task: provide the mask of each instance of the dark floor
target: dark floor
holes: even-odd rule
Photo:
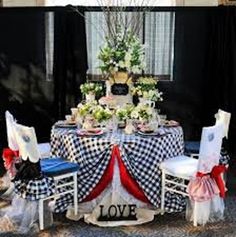
[[[157,215],[153,221],[149,223],[137,226],[119,227],[111,227],[103,228],[84,223],[82,220],[77,222],[71,221],[65,218],[64,215],[58,215],[54,216],[54,225],[40,233],[36,224],[29,234],[19,234],[11,232],[0,232],[0,236],[8,237],[9,236],[25,236],[54,237],[128,237],[170,237],[236,237],[236,165],[231,163],[227,178],[228,194],[225,201],[226,205],[225,215],[225,219],[219,222],[206,224],[205,226],[193,227],[192,223],[186,221],[184,213],[173,214]]]
[[[210,223],[203,227],[193,227],[192,223],[187,222],[184,217],[184,213],[178,214],[167,214],[163,216],[160,215],[156,216],[155,220],[149,223],[138,226],[120,227],[111,227],[103,228],[84,223],[83,221],[74,222],[68,220],[61,216],[62,217],[57,216],[53,226],[44,231],[37,233],[37,226],[30,234],[22,235],[11,233],[4,233],[0,234],[0,236],[8,237],[9,236],[32,236],[47,237],[51,236],[60,237],[106,237],[110,236],[115,237],[145,237],[202,237],[236,237],[236,212],[235,197],[227,197],[226,201],[226,205],[225,220],[215,223]]]

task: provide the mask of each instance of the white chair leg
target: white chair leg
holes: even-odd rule
[[[39,201],[39,226],[40,230],[43,230],[44,228],[44,201],[45,200],[41,199]]]
[[[193,224],[196,228],[197,224],[197,212],[196,208],[197,210],[196,202],[194,202],[193,213]]]
[[[78,192],[77,177],[77,173],[74,173],[73,177],[74,181],[74,211],[75,217],[78,213]]]
[[[161,188],[161,214],[163,215],[165,211],[165,206],[164,208],[165,200],[165,173],[163,169],[162,172],[162,180],[161,185],[162,183]]]

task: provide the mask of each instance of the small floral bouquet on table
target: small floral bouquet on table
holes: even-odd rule
[[[107,108],[103,108],[102,106],[98,105],[93,111],[93,113],[92,113],[95,120],[99,123],[101,123],[107,121],[112,118],[112,112]]]
[[[101,95],[101,94],[103,90],[103,89],[102,85],[98,83],[89,82],[82,84],[80,87],[81,91],[83,95],[87,95],[91,94],[95,96],[97,96]]]
[[[163,93],[159,91],[156,87],[158,81],[151,77],[140,77],[135,84],[135,85],[132,89],[132,94],[148,100],[155,101],[163,101],[162,94],[163,96]]]
[[[112,115],[112,113],[108,108],[104,108],[101,106],[95,101],[90,101],[92,102],[87,102],[84,104],[82,104],[82,103],[78,105],[78,114],[83,118],[82,121],[82,127],[86,129],[95,127],[96,126],[99,124],[108,120],[111,119]]]
[[[119,121],[125,122],[127,119],[131,119],[131,114],[134,108],[134,107],[135,106],[131,105],[128,104],[124,106],[117,109],[116,111],[116,115]]]
[[[78,113],[81,117],[85,117],[89,115],[93,116],[92,115],[93,111],[96,107],[97,106],[97,102],[95,101],[90,101],[92,102],[87,102],[83,104],[83,103],[78,104],[77,109],[78,107]]]
[[[145,66],[144,63],[144,48],[139,39],[129,30],[118,27],[116,33],[111,37],[106,37],[106,42],[104,46],[100,50],[98,57],[102,63],[99,67],[103,73],[114,73],[119,71],[131,73],[141,73]]]
[[[149,105],[143,104],[139,104],[132,110],[131,114],[131,118],[141,122],[143,123],[148,122],[149,122],[151,118],[152,120],[153,114],[153,110]]]

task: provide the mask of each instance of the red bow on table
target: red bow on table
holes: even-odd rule
[[[214,166],[210,174],[210,177],[215,180],[216,183],[219,189],[220,193],[219,193],[221,198],[225,198],[225,184],[221,176],[221,174],[227,171],[227,169],[225,165],[216,165],[218,166]],[[204,176],[209,174],[200,173],[202,172],[197,172],[196,176],[198,177],[202,177]]]
[[[14,176],[16,172],[15,169],[14,165],[16,160],[19,159],[19,151],[15,151],[10,149],[11,148],[5,148],[4,147],[2,156],[4,161],[4,165],[7,171],[9,171],[10,175],[13,176]]]

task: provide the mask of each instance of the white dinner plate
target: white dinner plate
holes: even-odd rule
[[[81,129],[77,131],[77,134],[81,136],[99,136],[103,134],[105,132],[101,129],[93,130],[89,130]]]
[[[138,132],[137,130],[137,134],[145,136],[156,136],[161,134],[157,131],[153,132],[143,132],[139,130]]]
[[[60,121],[55,124],[56,127],[65,128],[77,128],[77,127],[76,123],[69,123],[65,121]]]

